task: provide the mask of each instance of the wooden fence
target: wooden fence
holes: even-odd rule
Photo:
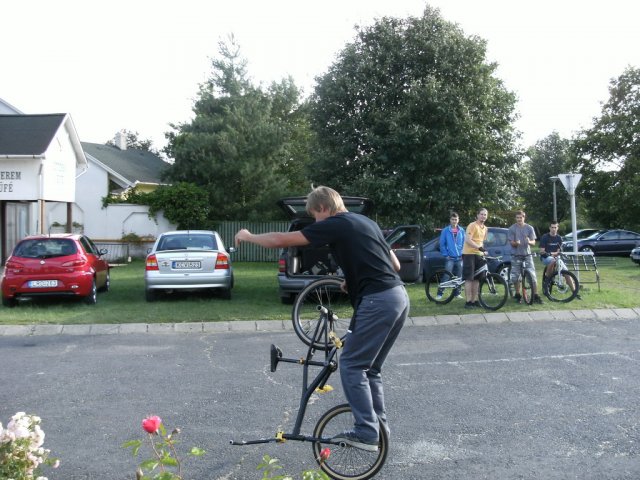
[[[287,232],[290,224],[289,221],[256,222],[240,221],[226,221],[218,224],[216,230],[221,236],[227,248],[234,246],[234,237],[237,231],[242,228],[246,228],[256,234],[274,231],[281,232]],[[231,257],[233,261],[260,262],[278,261],[280,254],[280,249],[268,249],[253,244],[243,243]]]

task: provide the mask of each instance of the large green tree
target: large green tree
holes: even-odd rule
[[[305,135],[309,130],[304,111],[299,108],[300,93],[290,78],[273,84],[265,91],[253,85],[248,78],[245,59],[241,57],[239,47],[232,38],[219,43],[220,56],[212,61],[213,73],[210,79],[201,85],[193,110],[195,115],[192,121],[178,125],[172,125],[173,131],[167,134],[168,144],[165,153],[175,161],[166,174],[172,182],[190,182],[208,191],[212,220],[239,219],[268,219],[279,215],[275,203],[276,199],[303,182],[298,172],[302,170],[297,163],[305,161]]]
[[[623,227],[640,230],[640,158],[640,68],[629,67],[617,78],[610,81],[609,99],[603,106],[600,116],[594,119],[594,125],[580,134],[575,142],[579,158],[577,165],[583,177],[578,187],[579,193],[585,200],[590,218],[606,227]]]
[[[516,134],[513,129],[515,98],[495,75],[496,64],[486,62],[486,41],[473,36],[469,37],[457,26],[444,20],[438,10],[427,7],[421,17],[379,19],[373,26],[357,29],[355,40],[344,48],[326,73],[320,77],[312,99],[312,124],[318,136],[310,175],[315,183],[325,183],[344,193],[368,196],[375,199],[380,220],[389,224],[402,221],[436,225],[448,219],[448,209],[454,209],[471,218],[478,206],[488,206],[493,213],[504,210],[513,205],[520,177],[518,171],[521,156],[515,149]]]
[[[543,228],[547,226],[548,222],[554,219],[553,202],[553,191],[554,183],[551,179],[559,174],[570,173],[571,165],[574,158],[571,140],[562,138],[555,132],[540,141],[526,151],[530,161],[526,165],[528,181],[522,192],[524,202],[523,206],[527,213],[528,220]],[[560,181],[555,180],[557,220],[561,222],[570,217],[570,207],[568,194]]]

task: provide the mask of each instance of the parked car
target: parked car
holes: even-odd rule
[[[98,291],[108,291],[110,286],[110,274],[108,262],[100,257],[108,252],[104,249],[99,250],[89,238],[81,234],[64,234],[36,235],[27,237],[18,242],[6,262],[1,282],[2,298],[3,306],[14,307],[20,298],[29,298],[45,296],[71,296],[81,298],[88,304],[96,304]]]
[[[157,239],[146,258],[145,273],[145,297],[147,301],[154,301],[160,293],[172,293],[176,291],[188,291],[208,289],[218,293],[225,299],[230,299],[234,281],[233,269],[230,254],[236,249],[232,248],[226,249],[219,234],[215,231],[195,230],[180,230],[162,233]]]
[[[636,247],[631,251],[630,256],[631,260],[635,263],[640,265],[640,247]]]
[[[488,227],[487,238],[484,244],[490,257],[502,257],[498,260],[492,259],[488,260],[488,267],[491,272],[498,273],[508,281],[511,263],[511,249],[507,239],[508,228]],[[444,256],[440,253],[439,240],[439,235],[423,244],[422,278],[425,284],[434,272],[444,268],[445,262]]]
[[[299,292],[312,281],[327,275],[334,275],[342,277],[343,273],[331,255],[329,245],[317,248],[309,246],[283,248],[280,253],[278,275],[279,295],[283,304],[292,303]],[[419,279],[421,258],[420,252],[421,240],[420,228],[414,225],[397,227],[389,232],[385,237],[399,260],[401,265],[400,277],[406,282],[414,282]],[[315,221],[306,211],[306,197],[288,197],[277,201],[279,205],[291,219],[288,231],[298,231]],[[360,197],[342,196],[343,202],[349,211],[369,216],[373,208],[373,202],[369,199]]]
[[[581,229],[576,231],[578,241],[579,240],[590,237],[595,234],[600,233],[606,231],[605,229],[589,228],[587,229]],[[570,232],[562,237],[563,241],[573,241],[573,232]]]
[[[640,234],[635,232],[617,229],[615,230],[608,230],[594,234],[577,242],[577,250],[581,252],[592,252],[596,255],[629,255],[634,248],[640,245]],[[573,251],[573,241],[567,241],[562,244],[563,251]]]

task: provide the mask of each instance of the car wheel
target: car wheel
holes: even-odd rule
[[[8,307],[10,308],[15,307],[17,303],[15,298],[11,297],[7,297],[3,296],[2,299],[2,304],[4,307]]]
[[[105,284],[97,291],[101,292],[108,292],[110,288],[110,274],[109,269],[107,272]]]
[[[91,305],[95,305],[97,302],[97,289],[95,279],[93,279],[91,288],[90,293],[88,296],[84,297],[84,300],[85,304]]]
[[[157,295],[155,291],[153,290],[145,290],[145,298],[147,302],[152,302],[156,300],[157,299]]]

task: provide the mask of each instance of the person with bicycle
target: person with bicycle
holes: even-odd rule
[[[243,228],[235,234],[236,247],[243,241],[269,248],[311,245],[315,247],[329,245],[332,254],[344,272],[345,280],[343,286],[349,294],[355,312],[345,339],[340,359],[340,374],[344,392],[353,414],[355,422],[354,428],[337,435],[333,440],[372,452],[378,451],[379,427],[389,432],[387,421],[381,370],[388,354],[399,334],[409,313],[409,299],[403,283],[398,274],[400,263],[386,242],[378,225],[367,217],[347,210],[339,193],[329,187],[321,186],[312,190],[307,197],[306,210],[316,221],[299,231],[254,234]]]
[[[459,221],[459,215],[455,212],[451,212],[450,217],[450,224],[442,229],[439,242],[440,246],[440,251],[445,259],[445,264],[444,269],[455,276],[460,277],[462,273],[462,252],[464,245],[465,229],[458,225]],[[436,297],[439,301],[443,296],[443,289],[439,289]],[[460,297],[460,286],[454,290],[454,297]],[[449,278],[443,278],[444,282]]]
[[[536,272],[531,252],[531,246],[535,245],[537,236],[533,227],[525,222],[526,213],[520,209],[515,215],[516,223],[509,227],[508,232],[508,239],[512,248],[511,254],[512,258],[517,257],[523,258],[523,262],[512,261],[510,280],[515,285],[515,291],[514,300],[518,303],[522,303],[522,296],[520,295],[522,274],[521,267],[530,272],[532,283],[533,302],[539,304],[544,303],[538,293]]]
[[[562,241],[562,237],[558,233],[559,225],[557,221],[550,222],[549,232],[544,234],[541,238],[540,243],[540,258],[545,267],[544,275],[545,279],[552,277],[554,270],[557,256],[561,253]]]
[[[466,299],[465,308],[470,308],[481,307],[478,299],[479,291],[479,279],[475,278],[475,272],[486,263],[485,257],[486,253],[483,244],[487,236],[488,229],[485,224],[488,214],[487,208],[481,208],[477,213],[476,220],[467,227],[465,235],[462,253],[463,269],[463,277],[465,281],[465,293]]]
[[[557,257],[562,254],[562,237],[558,233],[559,225],[557,221],[550,222],[549,232],[544,234],[541,238],[540,243],[540,257],[542,262],[545,266],[543,283],[551,280],[555,272]],[[572,291],[575,291],[575,285],[573,280],[569,275],[565,275],[566,280]],[[579,293],[576,298],[581,299]]]

